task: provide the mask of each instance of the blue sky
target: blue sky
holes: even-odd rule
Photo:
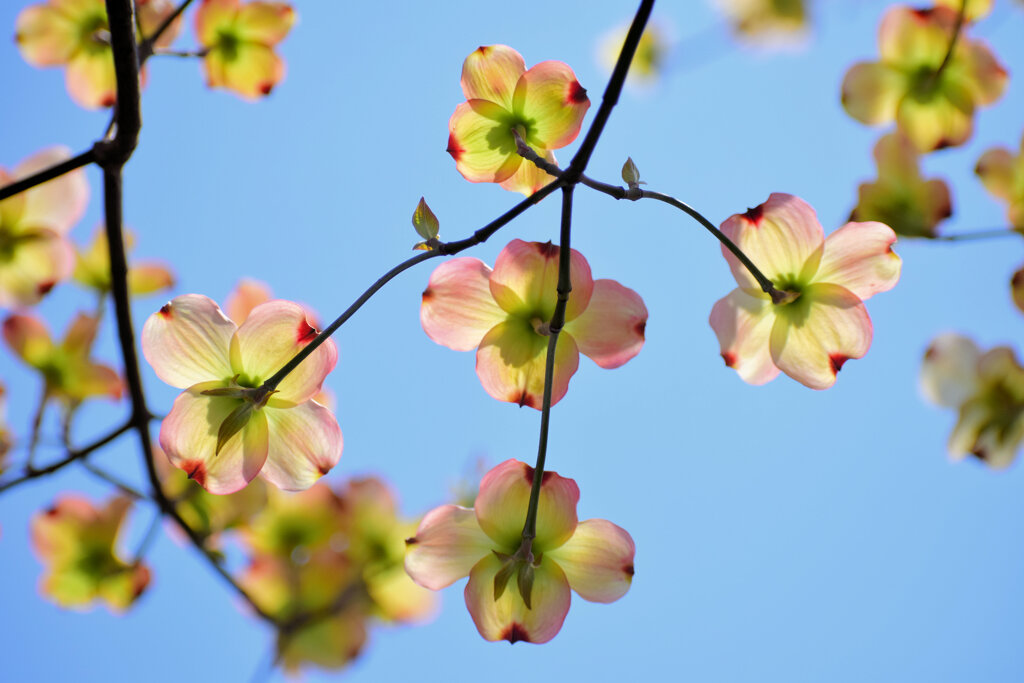
[[[630,531],[638,546],[632,591],[610,607],[575,600],[561,633],[547,646],[492,644],[479,639],[463,603],[460,584],[444,591],[440,618],[423,628],[377,628],[364,654],[345,674],[353,681],[510,679],[527,671],[542,678],[749,681],[1017,681],[1024,676],[1018,617],[1024,604],[1024,471],[1019,464],[1002,473],[948,460],[944,446],[956,416],[923,403],[916,388],[920,357],[932,337],[947,329],[970,333],[983,347],[1020,344],[1024,320],[1010,302],[1008,280],[1024,256],[1018,239],[959,244],[899,242],[904,271],[898,287],[868,302],[876,333],[870,354],[845,366],[834,389],[816,393],[784,377],[762,387],[749,387],[723,366],[707,318],[711,305],[735,286],[716,242],[696,224],[662,204],[618,202],[580,188],[574,210],[573,245],[587,257],[595,276],[613,278],[641,293],[651,313],[644,351],[621,369],[605,372],[584,358],[565,398],[553,411],[548,464],[581,486],[580,517],[606,517]],[[253,105],[204,87],[198,63],[170,58],[151,60],[139,149],[126,170],[126,221],[138,234],[137,256],[164,258],[177,269],[180,293],[199,292],[221,301],[240,277],[265,279],[280,297],[303,301],[331,320],[388,267],[407,257],[416,240],[408,219],[422,194],[439,217],[444,240],[465,237],[519,200],[499,187],[466,183],[445,151],[448,118],[462,97],[458,81],[463,58],[478,45],[506,42],[533,64],[551,58],[570,64],[596,104],[607,78],[594,53],[600,36],[631,17],[633,2],[524,2],[511,7],[481,3],[298,3],[299,23],[282,47],[288,76],[268,100]],[[885,2],[838,0],[817,4],[814,34],[802,49],[771,53],[738,46],[705,2],[661,2],[654,17],[672,26],[682,49],[699,46],[654,89],[623,94],[587,173],[613,183],[627,154],[652,188],[688,201],[717,223],[779,191],[797,194],[815,206],[827,233],[845,222],[860,183],[874,176],[871,147],[882,132],[853,122],[839,106],[839,84],[849,64],[877,56],[877,24]],[[0,676],[6,680],[248,680],[270,651],[270,630],[247,616],[195,553],[164,534],[151,551],[154,585],[127,617],[65,612],[36,594],[40,567],[27,545],[28,519],[65,490],[105,496],[107,488],[71,467],[62,474],[0,495],[0,600],[7,625],[0,641]],[[473,356],[434,345],[419,327],[418,307],[431,264],[401,275],[363,308],[336,336],[341,360],[327,383],[335,394],[346,450],[329,480],[376,472],[393,482],[410,516],[446,501],[451,486],[476,458],[534,460],[539,413],[489,399],[473,373]],[[976,158],[991,145],[1018,146],[1023,124],[1021,9],[999,0],[993,15],[971,32],[989,41],[1012,77],[998,105],[978,111],[970,144],[925,158],[924,172],[952,183],[955,214],[943,229],[954,232],[1003,226],[1004,211],[971,174]],[[9,40],[0,45],[0,72],[8,98],[0,113],[0,163],[7,167],[51,143],[84,150],[105,126],[106,114],[81,111],[66,96],[61,72],[32,70]],[[470,253],[490,263],[509,239],[557,240],[558,202],[547,201]],[[35,378],[3,351],[0,375],[10,391],[10,424],[22,435],[38,394]],[[85,409],[75,425],[80,443],[118,423],[124,409],[97,405]],[[56,290],[41,309],[59,330],[87,297],[69,284]],[[126,437],[98,460],[143,486],[135,442]],[[100,175],[92,169],[90,210],[71,236],[85,243],[101,218]],[[144,368],[146,387],[155,411],[167,411],[176,393]],[[130,548],[147,526],[152,510],[140,505],[126,541]],[[135,303],[136,327],[165,301],[159,296]],[[118,359],[109,325],[96,348],[101,359]],[[0,19],[11,35],[20,3],[5,2]],[[310,670],[311,682],[337,677]]]

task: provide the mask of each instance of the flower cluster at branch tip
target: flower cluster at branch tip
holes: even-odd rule
[[[415,528],[415,523],[398,519],[396,502],[390,489],[377,478],[353,479],[335,491],[322,482],[299,494],[285,495],[270,489],[266,506],[242,533],[251,558],[241,582],[266,612],[285,620],[296,614],[330,611],[329,615],[277,638],[278,656],[287,672],[295,671],[301,664],[312,663],[325,668],[340,668],[358,655],[364,643],[371,618],[402,623],[422,621],[435,613],[437,600],[433,593],[413,583],[403,570],[404,540]]]
[[[732,28],[739,38],[755,43],[767,45],[776,45],[804,37],[809,27],[809,18],[805,0],[717,0],[717,4],[728,17]]]
[[[1011,464],[1024,436],[1024,370],[1010,347],[997,347],[982,353],[972,340],[953,332],[936,337],[925,353],[921,371],[921,389],[926,398],[937,405],[957,409],[960,415],[948,442],[950,457],[959,460],[970,454],[993,468],[1004,468]]]
[[[896,6],[889,9],[881,23],[879,38],[881,61],[856,63],[847,73],[842,84],[842,104],[850,116],[867,125],[883,125],[895,120],[899,129],[923,152],[963,144],[971,137],[973,112],[977,106],[992,104],[1000,97],[1007,83],[1007,73],[984,44],[961,33],[947,59],[957,20],[957,12],[942,5],[928,10]]]
[[[248,99],[254,99],[268,95],[285,76],[285,65],[273,48],[287,36],[296,20],[296,14],[292,6],[288,3],[255,1],[243,3],[238,0],[203,0],[195,17],[197,38],[205,53],[204,66],[208,86],[228,89]]]
[[[848,223],[826,238],[813,208],[797,197],[776,192],[762,205],[727,219],[720,228],[786,296],[775,304],[734,255],[723,246],[722,251],[739,286],[713,306],[709,321],[719,340],[723,359],[749,384],[762,384],[775,378],[780,370],[810,388],[825,389],[833,385],[838,371],[849,358],[862,358],[871,344],[873,329],[863,302],[876,293],[891,289],[898,280],[902,262],[890,248],[897,238],[891,228],[878,222]]]
[[[523,57],[505,44],[479,47],[465,59],[460,84],[467,101],[458,105],[449,122],[449,138],[447,150],[456,162],[458,171],[470,182],[497,182],[505,189],[530,195],[554,179],[520,156],[517,151],[516,134],[542,158],[555,162],[552,150],[569,145],[577,136],[590,101],[571,68],[559,61],[544,61],[526,70]]]
[[[489,641],[546,643],[558,633],[570,607],[570,588],[587,601],[609,603],[621,598],[630,588],[634,571],[635,544],[627,531],[603,519],[578,520],[576,509],[580,492],[574,481],[549,471],[542,476],[535,538],[527,555],[522,554],[522,531],[535,470],[522,462],[509,460],[492,469],[483,479],[473,509],[447,504],[427,513],[413,537],[407,540],[405,569],[418,584],[437,591],[468,575],[464,599],[479,633]]]
[[[123,388],[122,380],[112,368],[92,361],[90,354],[98,329],[98,319],[80,312],[70,325],[62,343],[58,345],[53,342],[44,322],[35,316],[24,314],[11,315],[3,322],[3,335],[9,347],[22,361],[39,372],[44,377],[46,397],[60,399],[72,407],[87,398],[95,396],[105,396],[115,400],[120,398]]]
[[[941,179],[923,180],[919,167],[919,154],[911,141],[897,131],[881,137],[873,150],[878,169],[878,180],[859,185],[858,203],[850,215],[851,221],[877,221],[890,226],[897,234],[915,237],[935,237],[937,225],[952,214],[952,199],[947,184]]]
[[[337,463],[342,451],[342,434],[332,413],[313,399],[337,360],[336,346],[328,339],[271,391],[261,385],[318,335],[301,305],[277,299],[254,307],[240,327],[233,323],[209,297],[192,294],[176,297],[148,319],[142,333],[142,350],[159,377],[170,385],[186,390],[175,400],[172,410],[161,426],[160,443],[171,461],[212,493],[231,493],[241,488],[259,474],[278,487],[289,490],[305,490]]]
[[[88,199],[88,187],[84,172],[76,170],[0,202],[0,307],[34,305],[59,282],[70,276],[74,263],[73,248],[65,236],[84,213]],[[33,155],[17,166],[12,175],[0,168],[0,186],[5,186],[65,160],[71,156],[66,148],[52,147]]]
[[[33,66],[44,67],[66,65],[66,85],[71,98],[80,106],[91,109],[114,106],[116,99],[116,83],[105,0],[49,0],[44,3],[28,7],[18,15],[15,39],[24,59]],[[174,0],[136,0],[137,20],[144,36],[150,36],[175,9]],[[180,21],[176,20],[160,37],[156,46],[167,47],[172,43],[180,30]]]
[[[92,242],[87,248],[78,249],[73,278],[78,284],[93,290],[102,295],[108,293],[112,289],[108,244],[104,226],[99,226],[96,231]],[[133,296],[145,296],[173,287],[175,282],[174,275],[167,266],[155,261],[150,261],[132,265],[128,269],[128,289]],[[126,247],[130,249],[134,242],[134,235],[126,230],[124,236]]]
[[[476,258],[464,257],[450,260],[435,269],[422,296],[421,321],[424,329],[433,341],[458,351],[477,349],[476,371],[485,389],[493,398],[541,409],[549,332],[546,328],[555,310],[559,247],[550,243],[511,241],[498,256],[493,270]],[[552,405],[565,396],[570,378],[577,370],[580,351],[605,368],[617,368],[635,356],[642,348],[648,314],[640,295],[612,280],[592,280],[590,266],[580,253],[572,249],[570,272],[572,289],[567,304],[564,328],[557,342],[552,394]]]
[[[100,509],[81,497],[66,495],[57,500],[51,508],[32,517],[31,540],[36,553],[47,569],[39,587],[42,593],[62,607],[87,608],[95,599],[103,600],[113,611],[124,611],[144,592],[150,580],[149,569],[140,563],[125,563],[116,552],[117,538],[131,502],[126,496],[112,498]]]
[[[1009,149],[1002,147],[991,148],[984,153],[977,162],[975,171],[990,194],[1007,202],[1007,214],[1012,227],[1024,233],[1024,136],[1022,136],[1020,151],[1016,156]]]

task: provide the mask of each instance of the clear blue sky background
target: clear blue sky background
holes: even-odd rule
[[[554,410],[549,466],[581,485],[580,517],[606,517],[629,530],[637,542],[636,579],[627,597],[608,607],[575,599],[561,634],[544,647],[485,643],[463,607],[461,583],[443,592],[443,613],[428,627],[374,630],[364,655],[345,673],[352,681],[496,679],[763,681],[1020,681],[1024,676],[1020,618],[1024,601],[1024,465],[994,473],[973,462],[950,464],[944,448],[955,415],[922,403],[916,386],[921,355],[931,338],[945,330],[967,331],[984,346],[1021,342],[1024,320],[1010,302],[1008,279],[1024,258],[1019,239],[960,244],[900,242],[904,268],[900,285],[868,303],[876,334],[868,357],[846,364],[834,389],[817,393],[783,377],[764,387],[749,387],[723,366],[707,317],[713,302],[735,286],[715,241],[698,226],[662,204],[624,204],[582,189],[577,193],[573,240],[599,277],[612,277],[641,293],[651,312],[644,351],[622,369],[605,372],[584,358],[567,396]],[[524,2],[516,4],[299,2],[300,22],[282,48],[289,75],[269,99],[254,105],[205,88],[196,62],[152,59],[140,145],[126,172],[126,220],[139,234],[136,256],[166,258],[181,277],[177,293],[200,292],[221,300],[242,275],[267,280],[279,296],[306,302],[330,320],[388,267],[407,257],[415,237],[408,221],[418,198],[425,194],[448,240],[464,237],[519,200],[498,187],[465,183],[444,150],[463,57],[480,44],[508,43],[531,64],[550,58],[569,62],[596,104],[607,77],[594,56],[599,36],[632,16],[634,2]],[[850,63],[877,57],[877,26],[885,1],[835,0],[817,5],[814,35],[803,49],[778,54],[740,48],[704,2],[663,2],[655,14],[681,38],[682,65],[650,92],[624,94],[587,172],[614,183],[625,156],[633,156],[650,188],[679,196],[718,222],[783,190],[814,204],[827,232],[841,225],[855,201],[856,185],[874,175],[871,147],[881,132],[856,124],[839,107],[839,83]],[[248,680],[267,658],[272,633],[247,615],[194,552],[164,535],[152,549],[153,587],[126,617],[61,611],[36,595],[40,567],[26,540],[29,517],[67,489],[102,497],[107,488],[74,469],[0,496],[0,680]],[[347,445],[331,480],[377,472],[394,483],[410,516],[446,501],[450,485],[476,458],[533,460],[540,413],[488,399],[473,372],[473,356],[434,345],[419,327],[418,305],[432,265],[402,275],[356,315],[337,337],[341,361],[329,380]],[[956,215],[944,228],[951,232],[1002,226],[1005,213],[971,174],[976,157],[995,143],[1016,148],[1024,125],[1024,12],[1000,0],[993,15],[970,33],[987,38],[1011,73],[1009,90],[996,107],[979,111],[971,144],[927,157],[924,169],[953,183]],[[62,72],[32,70],[9,39],[0,43],[0,163],[7,166],[54,142],[82,150],[102,131],[108,115],[81,111],[65,95]],[[558,202],[547,201],[472,253],[490,263],[509,239],[557,240]],[[10,422],[23,435],[38,391],[34,378],[3,351],[0,375],[11,390]],[[85,409],[76,425],[81,444],[120,421],[124,407]],[[86,297],[69,285],[58,288],[42,308],[60,330]],[[143,485],[133,438],[103,452],[99,461]],[[73,238],[88,241],[101,215],[99,175],[89,170],[93,199]],[[153,409],[167,411],[176,393],[144,369]],[[21,1],[0,3],[0,31],[11,36]],[[127,540],[132,547],[153,513],[141,504]],[[135,304],[137,326],[164,301],[158,296]],[[108,325],[97,349],[102,359],[118,360]],[[336,678],[312,670],[308,681]]]

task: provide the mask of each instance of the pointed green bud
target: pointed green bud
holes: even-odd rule
[[[244,401],[233,412],[226,417],[219,428],[217,445],[215,451],[215,455],[219,455],[224,445],[236,434],[243,429],[250,419],[257,408],[250,401]]]
[[[628,157],[622,168],[621,173],[622,178],[629,188],[632,189],[637,188],[641,184],[639,172],[631,157]]]
[[[512,556],[501,553],[497,551],[492,551],[503,563],[502,567],[496,574],[494,580],[494,600],[497,601],[504,592],[508,583],[516,569],[516,561]]]
[[[417,233],[425,240],[430,240],[436,238],[439,233],[439,221],[426,203],[424,198],[421,197],[412,217],[412,223]]]
[[[519,590],[527,609],[532,609],[531,598],[535,575],[534,569],[533,565],[527,562],[522,562],[519,567],[517,582]]]

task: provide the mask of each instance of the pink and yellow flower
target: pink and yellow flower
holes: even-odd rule
[[[128,608],[144,591],[150,580],[150,573],[147,567],[139,563],[129,564],[120,558],[116,550],[118,534],[132,501],[124,496],[113,498],[103,508],[97,508],[87,500],[73,495],[67,495],[58,499],[51,508],[34,516],[31,522],[31,539],[34,550],[47,569],[40,583],[40,591],[62,607],[85,608],[99,598],[113,610],[120,612]]]
[[[485,475],[473,509],[447,504],[427,513],[413,537],[407,540],[405,569],[418,584],[437,591],[468,575],[464,599],[479,632],[486,639],[546,643],[558,633],[570,607],[570,588],[587,601],[609,603],[621,598],[631,587],[635,546],[627,531],[603,519],[578,520],[576,509],[580,492],[575,482],[554,472],[544,472],[540,493],[536,533],[530,559],[518,557],[534,470],[522,462],[507,460]]]
[[[449,122],[449,138],[447,150],[456,162],[458,171],[470,182],[496,182],[506,189],[530,195],[554,179],[517,154],[514,131],[540,156],[554,163],[552,150],[562,148],[576,139],[590,102],[570,67],[559,61],[544,61],[526,70],[523,58],[516,50],[504,45],[480,46],[467,57],[463,66],[461,84],[467,102],[458,105]]]
[[[66,87],[73,100],[80,106],[91,109],[114,106],[117,92],[105,0],[48,0],[48,2],[30,6],[18,15],[15,38],[24,59],[34,67],[66,66]],[[139,23],[145,36],[154,32],[175,9],[173,0],[138,0],[136,4]],[[180,29],[180,21],[175,21],[161,36],[156,45],[165,48],[172,43]]]
[[[83,171],[76,170],[0,202],[0,307],[34,305],[60,281],[70,276],[74,263],[74,250],[65,235],[84,213],[88,197],[88,187]],[[53,146],[26,159],[10,174],[0,168],[0,186],[8,185],[67,159],[70,155],[66,148]]]
[[[79,284],[94,290],[101,295],[109,292],[112,286],[108,246],[105,228],[101,224],[96,231],[92,242],[86,249],[78,249],[73,278]],[[128,270],[128,288],[133,296],[145,296],[174,286],[174,275],[167,266],[154,260],[140,263],[133,263]],[[131,249],[134,245],[134,235],[127,229],[124,233],[126,248]]]
[[[285,76],[285,64],[272,49],[287,36],[296,20],[295,10],[288,3],[255,1],[242,4],[239,0],[203,0],[195,17],[197,39],[205,52],[204,65],[208,87],[229,89],[249,100],[268,95]]]
[[[1024,233],[1024,137],[1022,137],[1020,152],[1015,155],[1007,148],[998,147],[987,150],[978,160],[975,170],[988,192],[1007,203],[1007,214],[1012,227]]]
[[[109,367],[95,362],[89,357],[98,329],[98,319],[80,312],[71,323],[62,343],[58,345],[53,342],[44,322],[34,316],[22,314],[9,316],[3,323],[3,335],[8,345],[21,360],[39,372],[44,378],[46,396],[59,399],[73,406],[90,397],[102,395],[115,400],[120,398],[123,387],[122,381],[115,371]]]
[[[858,203],[850,215],[850,221],[877,221],[890,226],[897,234],[918,237],[935,237],[938,223],[952,215],[952,204],[949,189],[945,181],[938,179],[923,180],[919,167],[919,155],[913,144],[904,136],[897,132],[882,137],[875,146],[874,153],[878,169],[878,180],[860,185]]]
[[[465,257],[453,259],[436,268],[422,297],[421,320],[424,329],[433,341],[458,351],[477,349],[476,371],[485,389],[493,398],[541,409],[548,341],[547,326],[555,309],[559,246],[514,240],[499,254],[493,270],[476,258]],[[648,314],[640,295],[612,280],[592,280],[590,266],[580,253],[572,249],[570,271],[572,287],[566,310],[566,323],[557,343],[552,395],[552,405],[565,396],[570,378],[576,371],[581,351],[603,368],[618,368],[636,355],[642,347]]]
[[[160,443],[171,461],[212,493],[229,493],[239,490],[259,474],[278,487],[287,490],[305,490],[337,463],[342,451],[342,434],[332,413],[312,399],[337,361],[337,349],[329,339],[284,379],[273,393],[260,386],[317,336],[301,305],[279,299],[256,307],[239,328],[209,297],[193,294],[176,297],[148,319],[142,333],[142,350],[160,379],[183,390],[161,427]]]
[[[946,56],[951,43],[957,18],[957,12],[943,6],[927,9],[893,6],[882,19],[879,36],[881,61],[856,63],[847,73],[842,84],[842,104],[852,117],[867,125],[882,125],[895,120],[899,129],[923,152],[962,144],[971,137],[973,112],[977,106],[992,104],[1000,97],[1007,83],[1007,73],[983,42],[960,35],[947,61]]]
[[[797,197],[776,192],[762,205],[727,219],[720,228],[787,297],[778,304],[763,292],[745,267],[723,246],[722,251],[739,286],[713,306],[709,321],[719,340],[723,359],[749,384],[762,384],[775,378],[780,370],[810,388],[825,389],[833,385],[838,371],[848,359],[863,357],[871,344],[873,329],[863,301],[877,293],[891,289],[898,280],[902,262],[890,248],[897,238],[891,228],[878,222],[848,223],[825,239],[823,230],[812,207]]]

